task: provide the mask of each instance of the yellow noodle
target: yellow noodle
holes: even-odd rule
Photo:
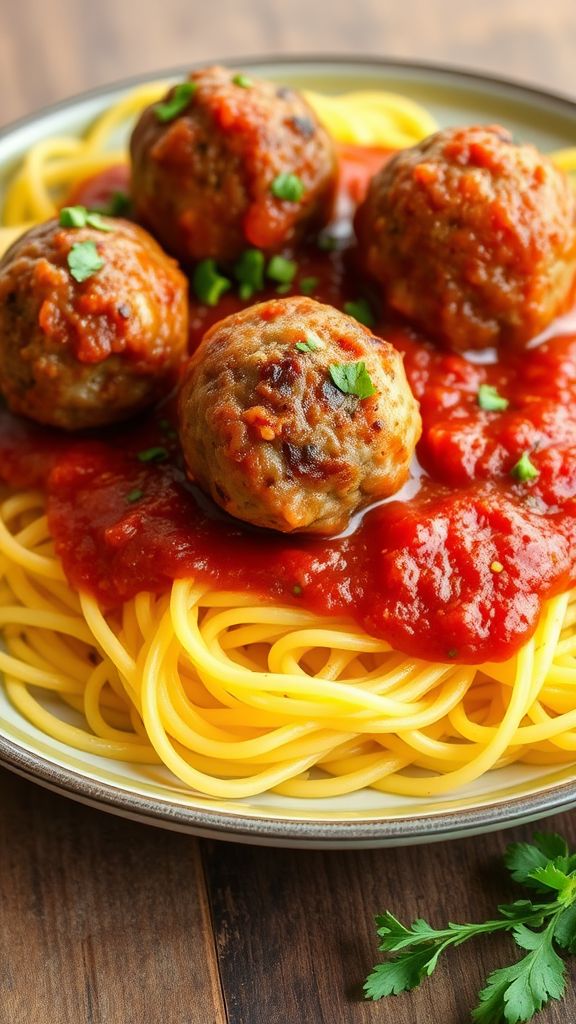
[[[159,597],[143,593],[124,605],[121,616],[103,614],[93,597],[82,594],[75,610],[55,598],[52,608],[45,582],[49,554],[38,560],[36,546],[45,545],[46,525],[38,494],[24,492],[3,502],[0,543],[5,598],[0,603],[0,621],[6,632],[7,651],[0,654],[8,694],[18,711],[49,736],[90,753],[138,763],[164,763],[180,780],[203,794],[229,798],[247,797],[271,788],[287,796],[318,798],[347,794],[367,786],[408,796],[438,796],[468,784],[486,771],[518,761],[548,764],[565,763],[576,748],[576,670],[564,669],[567,709],[560,714],[555,711],[558,637],[574,628],[575,595],[562,594],[547,603],[535,636],[515,657],[496,666],[437,665],[401,655],[344,620],[332,621],[297,608],[253,604],[250,595],[208,592],[190,580],[175,581],[170,594]],[[58,712],[51,697],[61,696],[63,710]],[[242,648],[242,663],[232,658]],[[23,538],[29,558],[22,558]]]

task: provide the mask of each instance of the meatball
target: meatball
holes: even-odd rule
[[[568,307],[573,296],[576,261],[575,196],[567,177],[531,145],[516,145],[508,131],[497,126],[446,129],[394,157],[372,180],[365,203],[358,209],[356,225],[363,268],[381,283],[387,303],[435,338],[457,350],[478,349],[501,344],[521,346],[540,333],[553,318]]]
[[[405,481],[422,425],[417,405],[407,382],[401,355],[388,343],[372,335],[367,328],[333,308],[302,296],[264,302],[221,320],[208,331],[184,372],[179,399],[179,433],[190,475],[227,513],[256,525],[284,532],[335,533],[345,527],[352,512],[376,500],[394,494]]]
[[[0,261],[0,389],[12,411],[46,424],[71,430],[103,425],[127,417],[154,401],[175,382],[176,371],[187,351],[187,281],[177,266],[144,230],[126,221],[101,218],[101,230],[91,227],[63,227],[58,220],[51,220],[27,232],[15,242]]]
[[[194,91],[184,103],[184,109],[171,117],[171,108],[156,103],[143,113],[131,138],[132,192],[137,216],[169,250],[184,263],[209,258],[224,262],[235,259],[248,245],[274,251],[302,234],[305,229],[325,223],[330,214],[335,184],[336,161],[333,143],[302,96],[289,89],[247,78],[218,66],[193,72],[188,80]],[[180,94],[172,87],[166,98],[168,104]]]

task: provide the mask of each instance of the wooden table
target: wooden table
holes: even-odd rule
[[[374,1024],[378,1022],[463,1024],[486,973],[514,952],[507,938],[459,949],[420,991],[375,1005],[361,1001],[361,982],[377,957],[372,915],[388,907],[405,920],[426,915],[436,922],[481,919],[511,895],[499,858],[507,840],[530,836],[530,829],[427,847],[401,850],[327,853],[264,849],[203,841],[131,823],[73,804],[0,770],[0,1024]],[[576,95],[573,61],[576,21],[573,0],[525,0],[521,5],[492,0],[473,5],[443,0],[427,6],[416,0],[388,6],[379,0],[331,1],[330,12],[305,0],[255,0],[249,5],[222,0],[212,9],[189,0],[141,0],[55,1],[42,7],[33,0],[3,0],[0,9],[0,119],[5,122],[66,95],[119,77],[214,56],[227,57],[266,52],[353,52],[431,58],[507,74]],[[572,991],[562,1005],[552,1005],[538,1020],[566,1024],[576,1022],[576,997]],[[576,844],[576,818],[566,815],[546,822]]]

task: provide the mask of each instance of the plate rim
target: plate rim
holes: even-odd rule
[[[569,810],[576,806],[576,780],[553,785],[540,792],[506,799],[494,804],[415,817],[406,815],[370,821],[323,821],[283,819],[279,816],[244,815],[237,810],[240,805],[231,803],[230,813],[182,806],[160,797],[153,798],[121,789],[56,763],[0,735],[0,765],[27,779],[72,799],[120,816],[134,817],[151,825],[233,842],[266,842],[276,844],[330,848],[361,844],[381,846],[440,841],[509,827],[550,814]]]
[[[31,112],[0,126],[0,143],[7,136],[41,119],[83,102],[98,98],[151,81],[173,78],[215,64],[229,64],[234,68],[251,67],[257,64],[286,65],[305,63],[317,65],[337,64],[351,66],[374,67],[376,71],[387,68],[441,75],[487,86],[499,86],[516,93],[519,99],[528,94],[561,106],[574,113],[576,109],[576,93],[573,98],[560,90],[551,90],[510,77],[477,70],[471,70],[460,65],[431,60],[414,60],[410,58],[368,55],[332,54],[322,53],[286,54],[273,53],[238,57],[224,57],[193,61],[189,63],[123,77],[108,83],[77,92],[53,103],[42,105]]]
[[[576,805],[576,779],[551,785],[539,792],[505,798],[495,803],[419,816],[402,815],[368,821],[335,821],[268,817],[264,807],[261,814],[242,815],[241,805],[231,803],[229,812],[190,807],[122,789],[59,764],[0,734],[0,764],[27,779],[77,801],[85,802],[98,809],[162,827],[223,840],[327,848],[364,845],[379,846],[437,841],[512,826],[550,813],[569,810]],[[269,54],[205,60],[130,76],[77,93],[37,109],[0,127],[0,144],[8,137],[57,113],[157,79],[179,77],[193,69],[221,63],[241,68],[258,65],[285,66],[304,64],[314,67],[333,65],[345,68],[373,68],[375,72],[400,70],[412,73],[452,79],[455,83],[500,89],[521,100],[537,99],[576,117],[576,98],[503,76],[463,68],[451,63],[369,55],[306,54]]]

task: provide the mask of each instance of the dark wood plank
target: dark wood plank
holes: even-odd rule
[[[296,1024],[363,1024],[412,1024],[416,1021],[447,1024],[464,1024],[488,972],[517,958],[514,943],[504,936],[473,943],[450,952],[435,976],[417,991],[374,1004],[362,1000],[362,982],[378,957],[373,915],[388,908],[404,921],[424,916],[440,927],[449,920],[464,921],[483,920],[492,915],[498,903],[517,898],[517,889],[510,884],[500,858],[507,842],[529,837],[537,826],[439,845],[374,851],[319,852],[255,849],[206,843],[203,852],[213,912],[223,988],[226,995],[230,1024],[269,1024],[280,1020]],[[543,1024],[565,1024],[576,1021],[575,973],[571,966],[566,1000],[551,1005],[537,1020]],[[542,830],[560,831],[576,846],[576,820],[572,814],[541,822]]]
[[[221,994],[197,841],[103,814],[55,796],[1,770],[0,783],[0,1024],[225,1024],[226,1018]]]

